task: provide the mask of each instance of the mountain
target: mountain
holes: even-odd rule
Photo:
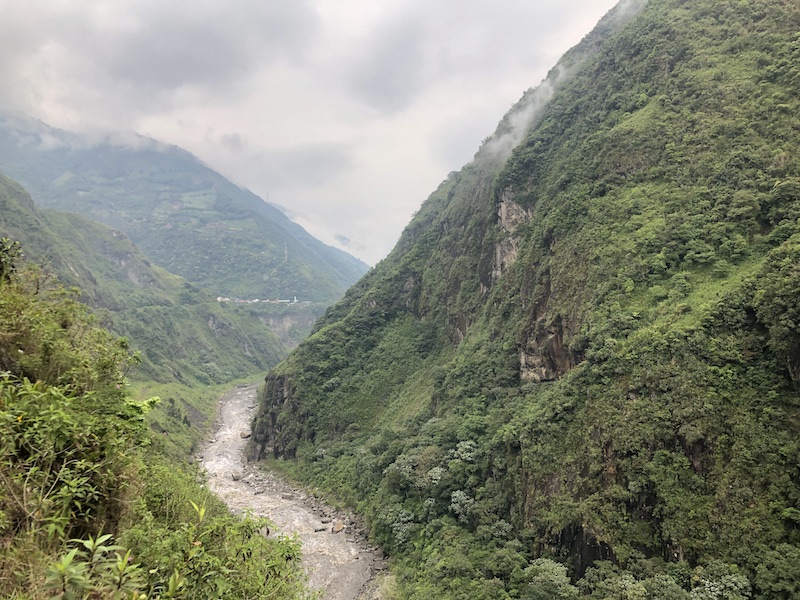
[[[356,258],[316,240],[274,206],[225,179],[184,150],[136,135],[115,135],[96,140],[21,118],[0,114],[0,170],[21,183],[31,193],[40,207],[77,213],[124,232],[153,262],[193,283],[226,297],[289,299],[329,303],[341,298],[347,287],[367,270],[367,266]]]
[[[800,4],[778,0],[663,0],[621,3],[509,112],[468,165],[448,177],[420,208],[390,255],[357,283],[317,324],[314,333],[269,374],[254,427],[254,454],[360,510],[374,537],[391,555],[400,598],[792,598],[800,596],[800,320]]]
[[[0,175],[0,235],[20,241],[22,249],[29,261],[44,265],[44,273],[55,273],[62,284],[78,288],[80,300],[90,305],[102,325],[128,339],[131,349],[139,353],[141,361],[128,375],[139,386],[146,384],[151,393],[165,394],[165,405],[151,412],[151,423],[159,430],[170,431],[170,442],[185,452],[199,439],[213,412],[215,393],[204,393],[204,386],[227,383],[237,378],[251,377],[277,364],[289,352],[263,314],[220,304],[212,294],[152,264],[122,232],[73,214],[38,209],[23,188],[8,178]],[[288,318],[308,312],[309,308],[299,307]],[[44,284],[50,275],[41,276]]]
[[[223,307],[207,292],[153,265],[123,233],[74,214],[38,210],[25,190],[8,178],[0,176],[0,234],[19,240],[27,257],[55,272],[64,284],[80,288],[80,299],[96,309],[115,333],[129,337],[134,348],[142,353],[142,365],[134,374],[138,378],[164,382],[177,380],[186,383],[221,383],[266,369],[278,362],[287,353],[278,338],[257,317]]]

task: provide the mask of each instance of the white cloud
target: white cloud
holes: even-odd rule
[[[0,0],[3,18],[0,22],[0,108],[22,110],[57,127],[87,131],[135,131],[187,149],[240,184],[288,209],[312,234],[374,263],[389,251],[411,215],[447,174],[469,161],[506,111],[528,88],[538,84],[563,52],[579,41],[614,4],[615,0],[380,0],[273,0],[269,2],[189,0],[48,0]]]

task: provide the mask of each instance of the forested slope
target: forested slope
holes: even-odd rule
[[[470,164],[448,178],[423,205],[392,253],[328,311],[311,337],[270,373],[255,429],[256,454],[294,459],[275,463],[338,495],[368,516],[375,538],[395,555],[400,586],[405,597],[551,598],[584,595],[602,598],[792,598],[800,594],[800,404],[797,385],[800,374],[800,159],[800,5],[794,0],[666,0],[646,3],[623,2],[504,118]]]
[[[156,429],[170,431],[169,441],[186,451],[201,435],[212,416],[216,392],[205,392],[204,386],[222,384],[244,377],[253,377],[278,363],[288,351],[275,334],[257,315],[220,305],[210,293],[152,264],[123,233],[77,215],[37,209],[27,192],[14,182],[0,175],[0,235],[19,240],[28,260],[44,265],[43,283],[56,276],[63,285],[77,287],[80,300],[90,305],[102,325],[127,338],[131,348],[140,358],[127,375],[138,384],[145,382],[159,394],[165,395],[165,403],[149,414]]]
[[[141,352],[143,363],[135,377],[160,382],[177,381],[185,383],[221,383],[266,369],[279,361],[287,352],[276,336],[255,317],[222,308],[211,294],[153,265],[123,233],[74,214],[38,210],[24,189],[3,176],[0,180],[0,233],[19,240],[30,259],[43,264],[65,284],[77,287],[83,301],[95,308],[117,334],[129,337],[135,349]]]

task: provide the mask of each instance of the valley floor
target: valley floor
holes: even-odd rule
[[[243,436],[248,434],[256,402],[256,385],[237,387],[220,398],[216,431],[199,458],[208,475],[208,485],[236,512],[249,511],[256,516],[268,517],[278,528],[271,535],[297,536],[302,545],[302,560],[308,574],[310,587],[321,591],[324,600],[371,600],[374,596],[375,582],[374,574],[386,566],[381,556],[368,546],[348,515],[341,514],[300,490],[294,488],[277,474],[265,471],[246,462],[244,451],[247,441]]]

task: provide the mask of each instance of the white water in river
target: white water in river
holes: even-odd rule
[[[373,572],[385,568],[385,562],[367,545],[351,523],[348,515],[340,514],[299,490],[294,488],[276,474],[261,470],[257,466],[247,464],[244,453],[247,440],[242,436],[248,434],[256,403],[256,385],[238,387],[221,397],[218,409],[217,431],[200,456],[201,463],[208,473],[208,485],[236,512],[251,511],[254,515],[266,517],[276,525],[278,531],[271,534],[297,535],[302,545],[302,562],[309,576],[309,583],[312,588],[322,591],[322,598],[326,600],[372,600],[377,595]],[[335,529],[342,529],[337,533],[331,533]]]

